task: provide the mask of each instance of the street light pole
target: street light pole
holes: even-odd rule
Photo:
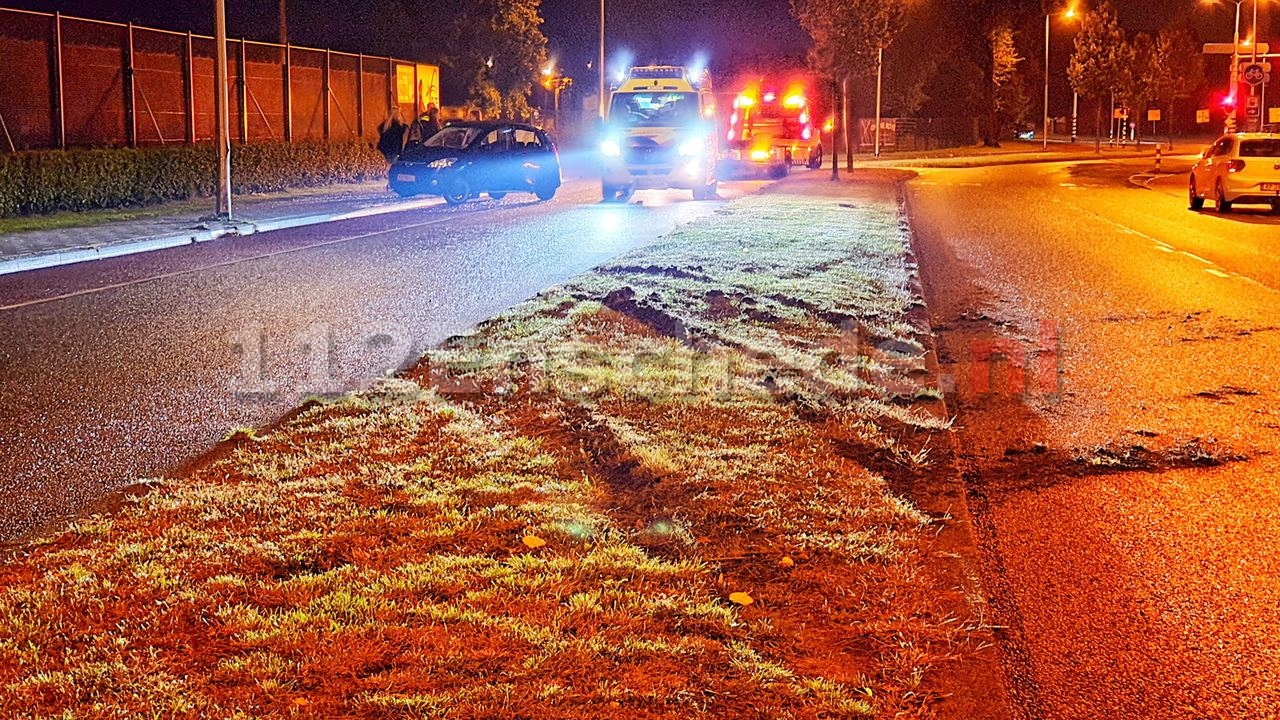
[[[225,0],[214,0],[215,10],[215,68],[216,140],[218,156],[217,203],[217,215],[229,220],[232,212],[231,197],[230,140],[226,31]]]
[[[1050,28],[1050,13],[1046,13],[1045,18],[1045,49],[1043,95],[1044,108],[1043,117],[1043,131],[1044,135],[1042,149],[1047,150],[1049,135],[1049,72]]]
[[[1251,64],[1257,64],[1258,27],[1257,26],[1258,0],[1254,0],[1253,7],[1251,38]],[[1258,106],[1257,125],[1253,130],[1262,131],[1262,126],[1264,107]],[[1258,86],[1250,83],[1250,96],[1251,98],[1256,96]]]
[[[605,63],[605,0],[600,0],[599,52],[598,63],[598,67],[599,79],[598,83],[599,103],[599,119],[603,122],[606,116],[606,99],[605,88],[606,84],[605,77],[606,70]]]
[[[883,47],[879,47],[877,51],[877,70],[876,93],[876,110],[874,135],[875,141],[874,156],[878,158],[881,152],[881,121],[882,99],[883,53]]]
[[[1239,60],[1239,28],[1241,7],[1243,0],[1234,0],[1236,7],[1233,38],[1233,45],[1232,62],[1230,74],[1230,90],[1229,94],[1232,99],[1231,109],[1228,115],[1228,132],[1234,132],[1237,126],[1238,88]]]

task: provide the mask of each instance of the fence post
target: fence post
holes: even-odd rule
[[[396,82],[396,69],[394,59],[388,56],[387,60],[388,64],[388,81],[387,85],[388,91],[387,100],[389,109],[394,108],[398,108],[398,100]]]
[[[328,143],[331,138],[331,100],[332,96],[330,83],[331,57],[330,49],[326,49],[324,57],[323,74],[323,87],[322,91],[324,95],[323,134],[325,143]]]
[[[187,116],[186,139],[189,144],[197,143],[197,125],[194,88],[194,68],[193,35],[189,30],[186,35],[186,49],[184,83],[184,97]]]
[[[54,22],[53,67],[55,90],[55,105],[54,109],[55,131],[54,137],[57,149],[66,149],[66,141],[64,83],[64,74],[62,48],[62,17],[60,13],[54,13]]]
[[[283,83],[283,113],[284,137],[285,141],[291,143],[293,139],[292,104],[291,87],[291,45],[287,42],[284,46]]]
[[[138,138],[137,125],[136,98],[136,82],[134,72],[134,28],[131,21],[127,26],[126,34],[125,61],[123,71],[124,108],[126,117],[126,142],[129,147],[136,147]]]
[[[364,136],[364,85],[363,81],[364,67],[363,62],[364,58],[362,53],[357,56],[356,99],[356,129],[357,139],[363,140]]]
[[[247,67],[246,42],[242,37],[239,41],[238,83],[240,119],[241,142],[247,144],[249,140],[249,116],[247,108],[248,103],[247,82]]]
[[[417,119],[422,110],[419,79],[418,72],[418,66],[416,62],[413,66],[414,98],[414,106],[413,115],[410,121],[411,123]]]

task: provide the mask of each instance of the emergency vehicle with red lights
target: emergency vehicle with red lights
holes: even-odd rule
[[[765,174],[775,178],[787,175],[794,164],[803,164],[812,169],[820,168],[823,158],[823,149],[819,127],[815,124],[810,104],[802,86],[797,83],[785,88],[773,88],[762,82],[753,82],[744,87],[734,99],[726,134],[726,152],[723,160],[729,173],[750,175]]]

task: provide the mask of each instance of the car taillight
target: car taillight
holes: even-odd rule
[[[1227,162],[1227,171],[1233,173],[1242,171],[1245,167],[1245,161],[1238,159],[1233,159]]]

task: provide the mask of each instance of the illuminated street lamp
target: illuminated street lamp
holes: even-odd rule
[[[1050,39],[1050,21],[1053,13],[1045,12],[1045,59],[1043,93],[1044,108],[1043,119],[1043,149],[1047,150],[1049,135],[1049,77]],[[1066,19],[1074,19],[1077,15],[1074,5],[1067,8],[1063,15]]]
[[[550,64],[542,70],[542,79],[541,83],[545,90],[553,93],[553,117],[556,131],[560,131],[560,95],[563,90],[572,86],[573,80],[569,77],[560,75],[554,64]]]

